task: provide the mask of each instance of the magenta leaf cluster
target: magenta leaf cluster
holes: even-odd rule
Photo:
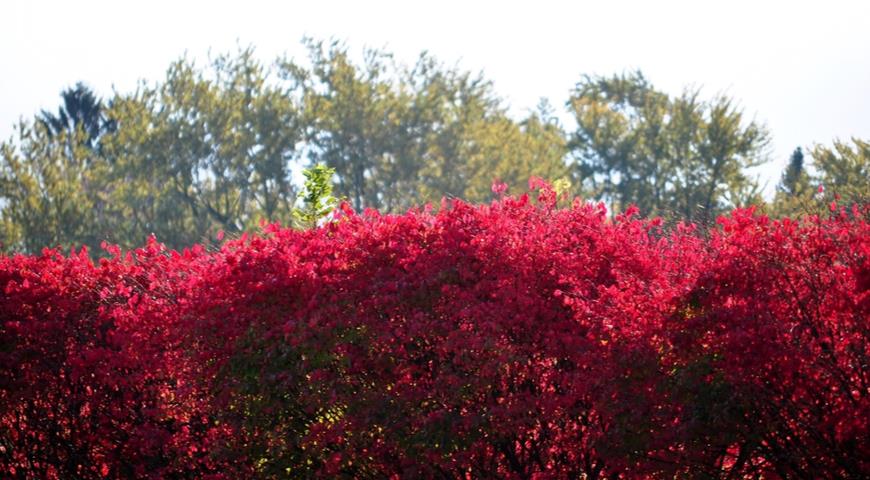
[[[333,222],[304,232],[267,225],[261,235],[228,240],[216,252],[197,246],[182,252],[168,251],[153,238],[142,248],[127,253],[106,245],[110,257],[94,263],[86,251],[0,257],[0,478],[506,478],[510,479],[723,478],[868,478],[870,471],[870,235],[866,209],[841,209],[827,218],[773,219],[738,209],[704,233],[689,224],[668,228],[629,211],[611,221],[602,206],[580,202],[561,209],[550,186],[534,183],[534,198],[505,196],[486,206],[447,201],[437,213],[425,208],[394,216],[339,208]]]

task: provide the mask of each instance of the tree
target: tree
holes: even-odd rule
[[[805,188],[808,177],[804,164],[804,156],[801,148],[797,147],[791,156],[787,167],[782,176],[778,190],[789,195],[795,195]]]
[[[90,147],[88,134],[81,127],[70,131],[51,132],[45,124],[38,122],[22,122],[18,127],[19,137],[17,145],[5,142],[0,145],[0,235],[3,250],[36,252],[45,247],[63,246],[67,248],[84,244],[94,248],[98,246],[107,228],[104,214],[109,203],[104,190],[102,177],[107,167],[97,152]]]
[[[365,52],[364,66],[358,67],[352,63],[345,48],[336,43],[326,47],[321,43],[306,39],[311,63],[310,71],[291,61],[284,63],[284,75],[296,81],[301,87],[309,148],[309,158],[313,164],[322,163],[338,171],[338,193],[348,197],[356,209],[360,209],[364,206],[381,207],[382,200],[374,186],[382,172],[385,163],[394,151],[393,145],[403,109],[390,79],[384,78],[388,57],[381,52],[370,50]]]
[[[852,145],[838,140],[834,141],[832,147],[817,144],[811,149],[809,168],[804,165],[804,157],[800,148],[795,151],[783,173],[780,185],[770,208],[774,215],[793,217],[808,214],[825,215],[829,214],[832,201],[847,207],[853,204],[867,205],[870,201],[870,143],[859,139],[852,139]]]
[[[331,212],[335,207],[338,201],[332,194],[333,187],[332,180],[334,169],[321,165],[315,165],[314,167],[304,170],[302,174],[306,177],[302,194],[303,204],[301,208],[294,209],[293,214],[297,226],[303,228],[311,228],[316,227],[318,222]]]
[[[815,192],[810,185],[811,179],[805,164],[803,151],[799,146],[792,154],[780,180],[771,208],[773,214],[777,216],[790,216],[811,210],[812,196]]]
[[[484,202],[492,197],[491,188],[494,180],[505,183],[515,193],[524,192],[531,177],[539,177],[553,181],[566,178],[571,175],[565,161],[567,150],[564,131],[545,102],[537,110],[518,122],[504,115],[500,115],[475,125],[469,136],[469,146],[465,168],[469,171],[469,177],[462,198],[476,202]]]
[[[835,140],[832,147],[817,145],[811,151],[812,165],[815,172],[813,179],[824,186],[825,190],[833,194],[840,195],[842,203],[860,203],[865,204],[870,202],[870,142],[853,137],[851,145],[845,141]]]
[[[3,249],[33,251],[46,247],[61,245],[67,247],[84,244],[95,248],[112,228],[106,214],[110,200],[104,188],[104,174],[109,167],[100,153],[102,138],[114,130],[114,124],[106,116],[102,101],[83,83],[79,83],[73,88],[65,89],[61,94],[63,102],[56,115],[44,110],[32,121],[18,124],[18,143],[5,142],[0,145],[0,239]]]
[[[565,148],[564,135],[550,114],[534,113],[520,123],[510,118],[500,100],[494,95],[491,84],[481,76],[443,65],[424,52],[411,67],[396,63],[388,52],[377,50],[364,50],[361,63],[355,63],[345,46],[336,42],[328,44],[307,40],[310,67],[290,61],[283,62],[284,76],[300,84],[306,120],[308,157],[312,164],[322,163],[336,170],[338,195],[346,196],[356,210],[368,207],[396,211],[446,196],[464,198],[477,201],[491,198],[490,187],[494,179],[502,179],[521,186],[533,175],[554,178],[565,174],[564,158]]]
[[[291,89],[270,76],[270,70],[256,60],[250,48],[233,55],[218,56],[205,70],[184,59],[171,64],[165,80],[152,86],[142,84],[134,93],[116,94],[106,109],[83,85],[64,93],[64,105],[56,116],[44,112],[31,123],[22,124],[17,144],[3,144],[0,177],[0,214],[5,248],[38,252],[44,246],[85,244],[97,252],[103,240],[128,246],[136,245],[153,233],[175,249],[191,245],[222,230],[232,233],[256,228],[262,219],[291,223],[296,196],[290,173],[299,155],[297,148],[302,136],[300,108]]]
[[[261,220],[290,222],[296,197],[289,173],[299,154],[298,146],[301,139],[300,108],[289,90],[270,77],[270,71],[255,59],[251,49],[244,49],[234,56],[224,55],[213,60],[207,69],[197,68],[192,62],[182,59],[172,64],[164,81],[152,87],[143,86],[134,93],[116,97],[110,113],[119,125],[118,132],[106,140],[106,154],[114,164],[110,182],[117,199],[118,217],[126,219],[123,224],[124,238],[142,238],[151,232],[173,247],[190,245],[221,230],[231,233],[257,228]]]
[[[296,193],[291,181],[291,170],[302,166],[302,157],[335,170],[337,195],[348,198],[357,211],[368,206],[392,212],[449,196],[481,201],[492,198],[489,186],[497,179],[521,186],[533,175],[555,180],[566,175],[564,133],[548,111],[535,112],[520,122],[511,119],[483,76],[445,66],[424,52],[413,66],[398,65],[386,51],[366,50],[361,65],[353,62],[345,46],[308,40],[309,66],[282,59],[275,73],[255,59],[251,48],[217,58],[203,68],[184,58],[171,64],[165,79],[152,85],[143,83],[132,93],[116,93],[106,108],[84,85],[64,92],[64,105],[55,116],[44,111],[33,123],[40,134],[7,146],[4,219],[7,247],[27,236],[27,249],[43,247],[39,242],[84,243],[96,250],[103,240],[130,246],[153,234],[175,249],[212,237],[218,230],[234,233],[257,228],[261,220],[292,223]],[[78,202],[79,219],[36,212],[34,202],[65,203],[53,189],[20,189],[22,167],[42,175],[43,164],[69,170],[70,184],[61,191],[84,195],[89,200]],[[50,236],[36,231],[47,227],[56,233]],[[88,229],[87,239],[73,232]]]
[[[609,77],[585,76],[576,86],[568,102],[569,109],[578,125],[571,134],[569,144],[574,162],[574,177],[596,197],[608,202],[613,214],[625,210],[629,204],[636,204],[647,214],[675,216],[707,224],[727,207],[758,201],[758,187],[746,174],[746,169],[764,161],[768,135],[764,127],[754,122],[746,123],[742,113],[728,97],[720,96],[708,101],[701,100],[699,90],[687,90],[678,97],[672,97],[655,89],[640,72]]]
[[[38,115],[38,120],[46,129],[50,136],[58,136],[65,133],[70,137],[75,130],[80,128],[86,133],[82,141],[90,148],[95,148],[100,136],[104,133],[114,129],[114,124],[105,117],[102,101],[94,94],[92,90],[80,81],[75,87],[63,90],[61,94],[63,103],[58,109],[57,116],[45,110]]]

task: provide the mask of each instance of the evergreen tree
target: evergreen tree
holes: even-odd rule
[[[56,115],[44,109],[38,116],[38,121],[43,125],[50,136],[58,136],[65,134],[72,137],[74,131],[80,128],[85,132],[84,143],[91,148],[95,147],[100,136],[104,133],[114,129],[114,124],[106,119],[102,102],[89,87],[80,81],[75,87],[62,90],[61,97],[63,102]]]
[[[807,176],[804,165],[804,156],[801,148],[797,147],[791,156],[787,167],[782,176],[778,190],[789,195],[796,195],[801,188],[805,183]]]
[[[812,196],[814,191],[810,186],[811,180],[806,168],[804,155],[802,150],[799,146],[792,154],[783,173],[770,209],[772,214],[776,216],[793,216],[814,209]]]
[[[852,138],[852,144],[835,139],[832,146],[815,145],[810,152],[810,171],[804,166],[804,158],[801,149],[797,149],[792,156],[784,172],[776,195],[770,209],[774,216],[787,216],[794,217],[808,214],[825,215],[830,213],[830,202],[834,201],[843,206],[849,206],[855,203],[863,205],[870,202],[870,142]]]

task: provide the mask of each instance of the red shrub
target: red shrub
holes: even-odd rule
[[[602,207],[579,202],[560,210],[548,186],[540,186],[539,201],[509,197],[482,207],[455,202],[433,214],[425,210],[394,216],[344,211],[336,222],[304,232],[269,226],[264,236],[229,241],[218,251],[165,252],[154,240],[141,250],[92,264],[84,252],[65,257],[51,250],[38,257],[3,257],[0,264],[0,475],[27,478],[174,477],[570,478],[727,477],[859,477],[868,475],[868,315],[870,311],[870,228],[857,215],[821,220],[775,222],[738,210],[706,238],[683,225],[666,234],[658,224],[627,214],[610,223]]]
[[[190,459],[188,432],[199,420],[193,416],[198,406],[184,404],[179,398],[188,369],[177,343],[177,287],[186,276],[186,258],[165,255],[162,246],[151,240],[145,248],[122,257],[115,249],[115,258],[93,265],[85,250],[66,257],[48,249],[39,257],[0,257],[0,462],[0,474],[29,478],[85,478],[157,476],[188,471],[199,477],[204,466]]]
[[[870,344],[867,339],[870,326],[870,229],[866,222],[854,220],[859,214],[847,216],[845,212],[829,220],[811,218],[800,224],[788,219],[773,222],[744,209],[720,220],[721,230],[712,232],[709,261],[670,330],[675,341],[672,357],[682,392],[690,401],[691,411],[687,411],[686,442],[692,446],[682,459],[691,469],[698,461],[706,467],[783,478],[865,478],[870,470]]]

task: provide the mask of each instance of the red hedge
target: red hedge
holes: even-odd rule
[[[18,478],[282,478],[286,477],[407,478],[863,478],[870,475],[870,343],[870,227],[858,210],[823,219],[773,221],[740,209],[704,236],[683,225],[667,234],[657,222],[636,219],[631,212],[611,223],[602,207],[576,202],[571,208],[556,209],[554,194],[544,186],[537,201],[509,197],[482,207],[455,202],[435,214],[423,210],[399,216],[346,212],[325,227],[302,232],[267,226],[265,236],[232,240],[214,253],[197,246],[183,253],[167,252],[153,239],[142,249],[93,263],[85,253],[0,257],[0,476]]]

